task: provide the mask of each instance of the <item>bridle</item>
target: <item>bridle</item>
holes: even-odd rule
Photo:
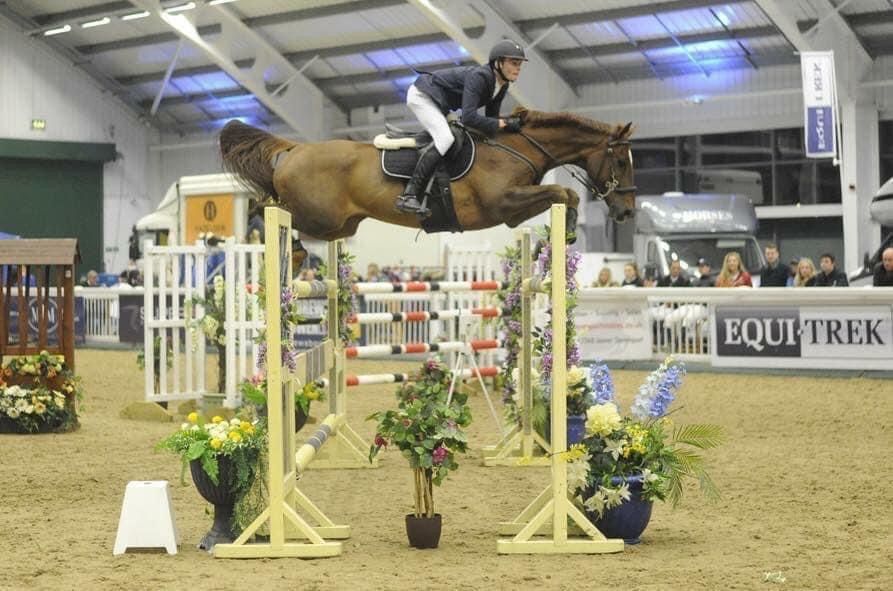
[[[636,185],[620,186],[620,182],[617,178],[613,155],[614,148],[618,146],[631,146],[631,141],[627,139],[615,139],[609,141],[604,148],[605,156],[602,160],[598,173],[601,173],[606,161],[610,160],[610,178],[606,181],[604,191],[600,190],[588,174],[580,174],[575,168],[571,168],[566,164],[559,165],[568,171],[570,175],[595,195],[598,199],[603,200],[613,193],[635,193],[637,189]],[[539,171],[534,162],[524,154],[506,145],[490,140],[487,136],[482,136],[481,141],[506,152],[525,163],[532,170],[535,179],[541,179],[544,173]],[[540,142],[520,130],[519,135],[548,158],[544,171],[553,168],[558,161]]]

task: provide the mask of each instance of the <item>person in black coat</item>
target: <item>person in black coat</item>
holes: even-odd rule
[[[670,265],[670,271],[669,275],[663,277],[658,280],[657,285],[659,287],[691,287],[691,280],[682,272],[680,260],[673,260]]]
[[[821,272],[815,275],[812,286],[817,287],[845,287],[849,285],[847,277],[845,273],[836,269],[834,256],[828,252],[820,256],[820,264]]]
[[[886,286],[893,287],[893,247],[888,247],[882,253],[882,261],[875,266],[873,277],[873,286],[880,287]]]
[[[512,132],[520,132],[521,122],[518,117],[498,118],[499,110],[510,83],[517,80],[523,63],[527,58],[522,48],[515,42],[507,39],[499,42],[490,50],[488,64],[477,66],[464,66],[422,73],[407,91],[407,105],[434,141],[422,151],[411,178],[395,203],[397,210],[426,217],[431,213],[421,202],[427,181],[441,160],[453,145],[454,139],[446,118],[447,112],[462,109],[461,123],[492,136],[500,129]],[[485,107],[485,115],[477,113],[481,107]]]
[[[760,271],[760,287],[783,287],[787,286],[789,275],[789,271],[788,267],[780,263],[780,257],[778,248],[776,244],[770,242],[766,245],[764,253],[767,263]]]

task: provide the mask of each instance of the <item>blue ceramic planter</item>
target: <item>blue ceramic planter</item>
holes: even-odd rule
[[[585,435],[585,429],[586,415],[569,415],[567,418],[567,445],[570,446],[581,442]]]
[[[642,500],[642,478],[640,474],[626,479],[629,485],[630,499],[619,506],[605,511],[600,519],[596,513],[586,512],[590,520],[607,538],[622,538],[626,544],[632,545],[640,543],[640,537],[650,521],[653,503],[649,501]],[[622,483],[622,479],[616,477],[612,479],[612,485],[618,485]]]

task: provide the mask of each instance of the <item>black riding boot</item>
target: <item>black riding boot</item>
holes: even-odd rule
[[[431,214],[430,210],[422,205],[420,197],[422,197],[428,181],[442,157],[432,143],[420,156],[414,170],[412,178],[408,182],[402,194],[398,198],[395,204],[398,210],[408,213],[413,213],[425,217]]]

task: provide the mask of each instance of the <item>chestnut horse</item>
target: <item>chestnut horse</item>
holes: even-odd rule
[[[499,132],[494,138],[476,137],[476,160],[468,174],[451,184],[455,214],[463,230],[476,230],[503,224],[513,227],[559,203],[568,205],[568,231],[574,230],[579,197],[575,191],[556,184],[538,185],[546,171],[561,165],[575,165],[586,171],[586,178],[577,176],[597,197],[607,200],[611,217],[621,221],[632,215],[636,203],[630,136],[632,124],[612,126],[569,113],[551,113],[515,109],[523,124],[522,133]],[[329,241],[354,235],[360,222],[368,217],[403,226],[420,228],[419,217],[395,210],[394,201],[403,188],[401,181],[386,176],[381,170],[379,150],[370,144],[341,140],[307,143],[292,142],[236,121],[230,121],[220,133],[220,149],[225,169],[236,174],[262,198],[270,196],[293,215],[293,227],[312,237]]]

